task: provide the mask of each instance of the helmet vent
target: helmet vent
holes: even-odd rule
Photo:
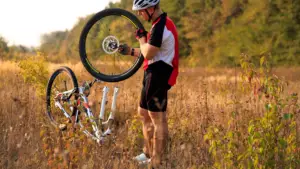
[[[138,4],[139,5],[141,5],[144,1],[145,0],[141,0]]]

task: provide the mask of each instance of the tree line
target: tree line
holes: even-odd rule
[[[268,55],[271,58],[272,64],[280,66],[300,65],[300,0],[198,0],[161,0],[161,7],[175,23],[178,29],[180,46],[180,57],[186,61],[190,66],[233,66],[237,64],[241,54],[247,54],[253,62],[259,62],[259,58],[264,55]],[[80,34],[83,27],[88,20],[93,14],[80,18],[71,30],[57,31],[48,33],[41,36],[41,45],[35,50],[44,53],[48,60],[54,62],[75,61],[79,61],[78,43]],[[0,56],[3,59],[10,59],[15,58],[20,53],[32,52],[34,50],[19,46],[8,46],[4,39],[0,37]],[[131,11],[132,4],[132,0],[121,0],[120,2],[110,3],[106,8],[122,8]],[[150,24],[145,22],[141,22],[149,29]]]

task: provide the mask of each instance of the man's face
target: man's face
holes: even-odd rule
[[[150,15],[154,12],[154,8],[152,7],[148,7],[150,8],[139,10],[137,11],[137,15],[142,17],[144,20],[148,21],[149,17],[147,14],[146,9],[148,11]]]
[[[146,9],[141,9],[143,10],[138,10],[137,12],[138,16],[141,16],[144,20],[148,20],[149,18],[147,14]]]

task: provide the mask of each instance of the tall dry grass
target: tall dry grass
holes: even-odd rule
[[[36,96],[34,87],[30,84],[25,83],[19,72],[20,70],[16,64],[9,62],[1,62],[0,73],[0,128],[1,132],[0,147],[0,168],[20,168],[64,168],[66,161],[69,168],[139,168],[136,164],[131,161],[132,157],[141,152],[142,145],[141,126],[136,115],[142,80],[142,70],[130,78],[122,82],[110,84],[102,83],[93,86],[91,95],[89,97],[94,114],[98,114],[102,95],[102,88],[105,84],[110,87],[108,110],[109,110],[113,86],[117,86],[121,89],[117,100],[118,110],[114,133],[103,146],[99,146],[95,142],[82,137],[82,133],[76,133],[80,139],[71,139],[76,137],[55,130],[50,124],[45,113],[45,99]],[[209,144],[203,140],[209,126],[222,126],[226,128],[229,122],[233,117],[233,112],[239,113],[234,118],[240,123],[248,124],[250,120],[263,115],[264,106],[258,98],[248,93],[246,94],[238,90],[240,84],[239,69],[222,69],[182,68],[176,85],[170,90],[168,103],[169,141],[167,153],[163,168],[177,169],[198,168],[212,168],[213,162],[209,150]],[[274,70],[278,76],[285,77],[289,82],[285,95],[300,91],[300,68],[283,68]],[[70,67],[75,73],[80,84],[85,80],[93,79],[85,70],[80,63],[75,65],[67,63],[63,65]],[[59,65],[52,64],[48,67],[51,74]],[[62,139],[69,137],[69,141]]]

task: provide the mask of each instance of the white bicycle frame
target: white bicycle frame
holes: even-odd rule
[[[88,104],[88,98],[84,93],[84,87],[79,87],[79,98],[76,100],[80,100],[81,97],[83,101],[83,106],[84,106],[86,110],[85,115],[89,120],[90,124],[92,125],[93,133],[91,133],[86,129],[83,130],[83,133],[95,140],[99,143],[101,143],[107,135],[110,135],[112,131],[111,129],[115,114],[116,110],[116,102],[119,89],[118,87],[114,87],[114,91],[112,101],[111,110],[108,119],[105,121],[104,117],[105,113],[105,106],[107,98],[107,95],[109,91],[109,88],[105,86],[103,89],[103,93],[101,106],[99,116],[99,122],[97,122],[95,117],[93,114],[91,109]],[[59,101],[55,100],[55,106],[59,108],[64,114],[67,118],[71,120],[71,116],[68,114]],[[79,121],[78,120],[79,110],[77,109],[75,117],[75,124],[77,124],[82,128],[84,128],[83,124]],[[71,90],[60,93],[60,95],[68,95],[72,94],[75,90]],[[73,106],[70,106],[70,110],[73,111]],[[107,126],[107,128],[104,132],[104,126]]]

